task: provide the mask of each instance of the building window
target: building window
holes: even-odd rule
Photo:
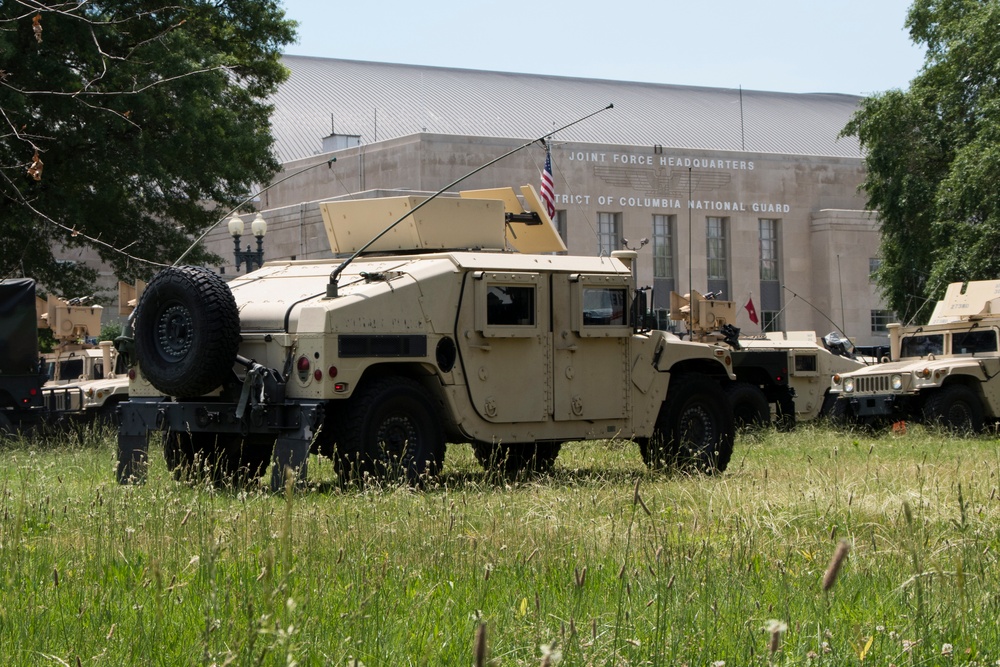
[[[760,281],[779,281],[779,275],[778,220],[772,219],[759,219],[760,245]]]
[[[874,283],[876,282],[876,273],[880,270],[882,263],[882,258],[869,258],[869,282]]]
[[[887,310],[871,310],[871,333],[876,334],[884,334],[888,332],[887,325],[893,321],[894,321],[895,315],[893,311]]]
[[[708,217],[707,222],[707,246],[708,280],[728,280],[728,264],[726,234],[726,219],[719,217]]]
[[[558,234],[564,243],[568,243],[567,230],[567,214],[566,210],[557,210],[553,221],[557,229]]]
[[[674,278],[674,236],[673,231],[675,224],[675,216],[661,215],[653,215],[653,258],[654,278]]]
[[[621,213],[614,213],[598,212],[598,254],[602,256],[610,256],[611,252],[620,248],[621,236]]]
[[[780,311],[771,311],[765,310],[761,312],[761,326],[763,332],[772,332],[781,331],[782,329],[780,321]]]

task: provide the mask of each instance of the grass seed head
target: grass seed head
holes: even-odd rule
[[[781,634],[787,630],[787,624],[781,621],[771,619],[767,622],[765,629],[769,634],[769,641],[768,648],[771,655],[775,654],[780,648]]]
[[[824,592],[829,591],[835,583],[840,570],[850,550],[850,544],[845,540],[841,540],[824,575],[822,583],[822,588]]]
[[[487,636],[486,623],[480,623],[477,627],[475,635],[473,651],[473,663],[475,667],[484,667],[487,663]]]

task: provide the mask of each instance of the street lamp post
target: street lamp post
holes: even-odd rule
[[[246,263],[246,273],[254,270],[255,263],[258,269],[263,266],[263,239],[267,230],[267,224],[262,215],[258,212],[251,224],[251,233],[256,237],[257,245],[256,251],[251,250],[251,246],[248,244],[245,251],[241,250],[240,239],[244,232],[244,222],[236,213],[229,219],[228,229],[234,240],[234,253],[236,268],[238,272],[242,263]]]

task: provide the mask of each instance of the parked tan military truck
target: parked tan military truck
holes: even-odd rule
[[[273,460],[272,486],[281,487],[287,467],[303,475],[310,451],[332,456],[345,476],[357,473],[419,480],[440,470],[446,443],[470,443],[483,465],[509,473],[550,467],[563,443],[588,439],[633,439],[650,467],[674,465],[711,472],[724,470],[732,453],[734,427],[724,391],[733,378],[731,352],[720,346],[683,341],[668,332],[640,328],[630,250],[596,258],[565,255],[566,249],[530,187],[524,187],[524,204],[511,189],[463,192],[461,197],[397,197],[321,204],[332,253],[349,259],[272,262],[227,284],[211,271],[190,267],[168,268],[155,276],[142,294],[128,335],[120,341],[131,362],[130,400],[122,404],[119,437],[119,480],[142,478],[150,432],[164,432],[167,466],[179,470],[203,460],[218,477],[254,478]]]
[[[116,368],[118,356],[110,341],[95,343],[94,338],[99,334],[103,307],[74,300],[66,301],[50,296],[46,299],[37,298],[35,281],[27,278],[0,280],[0,417],[0,433],[8,432],[25,434],[41,426],[63,423],[69,420],[112,420],[119,402],[127,397],[128,380],[123,366]],[[50,329],[56,342],[54,351],[39,353],[39,330]]]
[[[987,421],[994,422],[1000,415],[1000,353],[998,349],[998,331],[1000,327],[1000,280],[949,284],[943,299],[937,303],[928,324],[919,326],[889,325],[890,361],[833,377],[830,392],[837,396],[835,412],[839,419],[873,425],[906,420],[941,425],[956,432],[979,432]]]
[[[773,422],[785,427],[811,420],[830,413],[835,399],[829,392],[829,380],[834,374],[854,371],[865,366],[840,339],[829,346],[825,337],[820,344],[814,331],[768,332],[753,336],[741,335],[735,324],[737,309],[735,302],[705,296],[694,290],[692,295],[671,294],[671,319],[684,322],[696,341],[720,343],[732,347],[733,368],[737,381],[726,388],[737,425],[750,428],[763,426]]]
[[[125,367],[111,341],[96,341],[100,334],[103,306],[85,303],[78,299],[68,301],[49,295],[47,299],[35,299],[40,322],[51,330],[56,343],[52,352],[42,354],[42,361],[48,378],[43,388],[44,398],[51,420],[66,419],[96,420],[110,423],[114,421],[118,403],[127,398],[128,380]]]

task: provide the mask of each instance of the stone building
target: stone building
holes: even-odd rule
[[[639,284],[652,287],[654,305],[664,317],[670,290],[712,292],[743,305],[752,300],[761,323],[753,324],[744,309],[736,324],[749,333],[767,329],[830,331],[842,329],[860,345],[883,344],[890,315],[882,304],[869,274],[879,261],[877,222],[864,208],[862,159],[856,138],[838,136],[859,103],[858,97],[836,94],[793,94],[573,78],[285,56],[291,76],[274,97],[273,129],[284,170],[254,204],[268,222],[264,246],[267,259],[309,259],[330,257],[317,202],[335,199],[435,192],[468,175],[446,191],[538,184],[547,149],[551,154],[558,211],[555,219],[571,253],[600,255],[626,246],[639,249]],[[211,250],[228,259],[233,257],[233,241],[222,223],[205,240]],[[529,146],[478,172],[479,166],[589,114],[594,115]],[[232,264],[217,269],[230,276],[237,271]],[[240,243],[254,242],[248,231]]]

